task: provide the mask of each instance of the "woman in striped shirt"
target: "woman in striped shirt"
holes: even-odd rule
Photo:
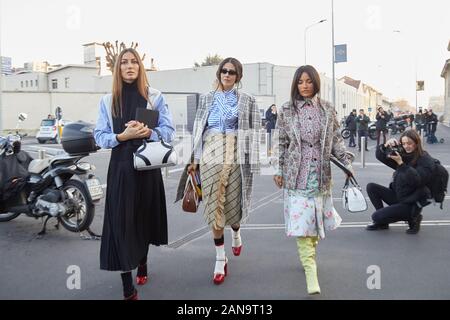
[[[259,166],[257,147],[257,135],[249,132],[256,132],[260,127],[260,117],[254,97],[238,90],[243,73],[243,66],[236,58],[227,58],[221,62],[216,73],[217,83],[215,90],[206,94],[201,97],[194,124],[194,147],[193,160],[187,169],[188,173],[200,169],[202,184],[203,197],[205,204],[204,218],[212,229],[216,251],[216,260],[213,279],[214,284],[221,284],[224,280],[227,273],[227,260],[224,247],[224,228],[230,225],[232,229],[232,251],[235,256],[239,256],[242,248],[242,242],[240,234],[240,222],[247,217],[251,194],[253,175],[258,170]]]

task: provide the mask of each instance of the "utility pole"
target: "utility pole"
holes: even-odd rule
[[[3,66],[2,62],[1,47],[1,27],[2,23],[0,23],[0,65],[1,63],[0,67],[0,135],[2,134],[3,126],[3,115],[2,96],[2,82],[3,70],[1,70],[1,69]],[[2,12],[1,5],[1,1],[0,3],[0,17]]]
[[[332,11],[331,14],[332,34],[332,98],[333,106],[336,107],[336,97],[335,93],[336,89],[335,78],[335,50],[334,31],[334,0],[331,0]]]

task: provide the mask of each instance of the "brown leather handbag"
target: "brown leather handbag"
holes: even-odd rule
[[[189,174],[186,183],[186,185],[182,202],[182,207],[183,211],[192,213],[196,213],[199,205],[199,197],[194,185],[192,174]]]

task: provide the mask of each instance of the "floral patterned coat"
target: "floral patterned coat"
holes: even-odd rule
[[[294,107],[291,102],[286,102],[282,106],[278,113],[278,117],[275,129],[278,129],[279,138],[278,149],[275,154],[278,154],[278,159],[274,159],[273,163],[281,172],[284,182],[284,188],[291,190],[296,189],[296,181],[299,172],[302,154],[300,133],[298,129],[301,124],[295,113]],[[332,180],[330,158],[332,154],[345,165],[350,170],[353,157],[346,151],[345,145],[339,131],[339,125],[334,107],[329,103],[320,99],[316,95],[315,99],[318,99],[318,104],[322,110],[323,114],[321,126],[321,164],[319,182],[319,191],[324,195],[331,195]]]

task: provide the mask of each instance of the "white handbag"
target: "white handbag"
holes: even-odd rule
[[[155,141],[149,142],[144,140],[142,145],[134,152],[133,156],[134,164],[134,168],[139,171],[149,170],[172,166],[177,165],[177,155],[174,149],[174,147],[164,141],[159,131],[155,129],[153,129],[157,134],[160,141]]]
[[[343,207],[350,212],[359,212],[366,211],[368,207],[367,208],[367,203],[365,198],[361,190],[361,188],[358,184],[355,178],[352,176],[347,178],[344,186],[342,191],[342,195]]]

